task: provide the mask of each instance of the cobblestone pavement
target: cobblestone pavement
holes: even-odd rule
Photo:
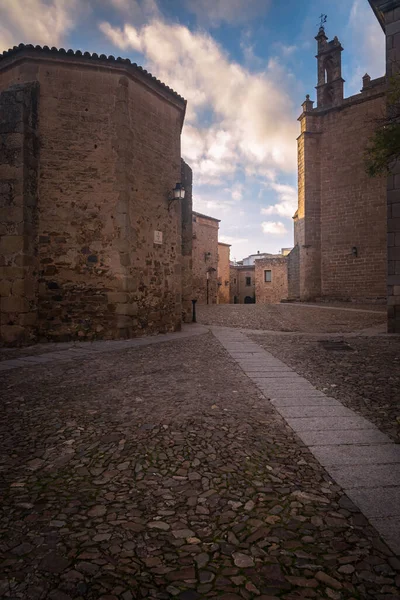
[[[234,327],[258,330],[317,333],[321,332],[332,333],[350,332],[382,325],[386,323],[386,313],[376,309],[368,311],[364,309],[359,311],[349,309],[331,308],[306,305],[302,306],[288,304],[266,305],[231,305],[198,305],[197,310],[197,322],[209,325]]]
[[[1,464],[3,507],[1,515],[2,553],[0,597],[29,600],[172,598],[191,600],[198,598],[289,600],[311,598],[392,600],[400,597],[400,560],[394,557],[362,514],[354,506],[210,333],[196,337],[85,358],[10,370],[2,374],[3,409],[0,416]]]
[[[111,353],[117,351],[173,341],[202,334],[210,330],[210,328],[199,324],[192,323],[188,325],[182,325],[181,331],[119,340],[99,340],[91,342],[80,342],[44,343],[21,347],[5,347],[0,349],[0,372],[10,369],[28,365],[46,363],[57,361],[67,362],[78,357],[87,359],[98,353]]]
[[[306,337],[302,336],[254,335],[253,339],[267,350],[287,364],[319,389],[338,399],[345,405],[366,417],[396,441],[400,443],[400,337],[347,337],[331,339],[325,336]]]

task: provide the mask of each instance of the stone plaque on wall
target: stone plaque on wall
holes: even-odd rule
[[[162,231],[154,231],[154,244],[159,244],[160,246],[163,242],[163,235]]]

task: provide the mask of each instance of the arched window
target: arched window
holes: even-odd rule
[[[329,83],[333,81],[333,76],[334,66],[333,62],[332,57],[329,56],[325,59],[324,64],[324,77],[325,83]]]

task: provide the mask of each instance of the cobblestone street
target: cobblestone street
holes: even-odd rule
[[[218,305],[201,305],[197,307],[198,317],[198,322],[209,325],[234,327],[248,329],[290,332],[319,333],[347,333],[374,327],[385,331],[386,319],[386,307],[379,305],[371,306],[367,305],[359,306],[360,310],[354,310],[351,305],[345,308],[337,306],[300,305],[287,303],[270,305],[257,304],[247,305],[242,304]]]
[[[391,600],[400,597],[400,562],[361,513],[328,474],[255,384],[249,379],[211,332],[191,337],[129,348],[1,371],[3,406],[1,417],[1,463],[3,506],[1,521],[2,576],[0,594],[4,598],[35,600],[170,598],[192,600],[197,598],[254,599],[262,600],[314,598]],[[267,336],[254,336],[255,342],[268,345]],[[289,361],[282,346],[281,358]],[[277,352],[273,341],[269,351]]]

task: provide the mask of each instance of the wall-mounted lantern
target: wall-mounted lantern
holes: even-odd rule
[[[175,187],[170,193],[169,191],[168,200],[168,210],[169,210],[172,203],[176,200],[183,200],[185,196],[185,189],[182,185],[182,184],[178,182]]]
[[[354,257],[358,257],[358,248],[354,246],[352,248],[352,256]]]

